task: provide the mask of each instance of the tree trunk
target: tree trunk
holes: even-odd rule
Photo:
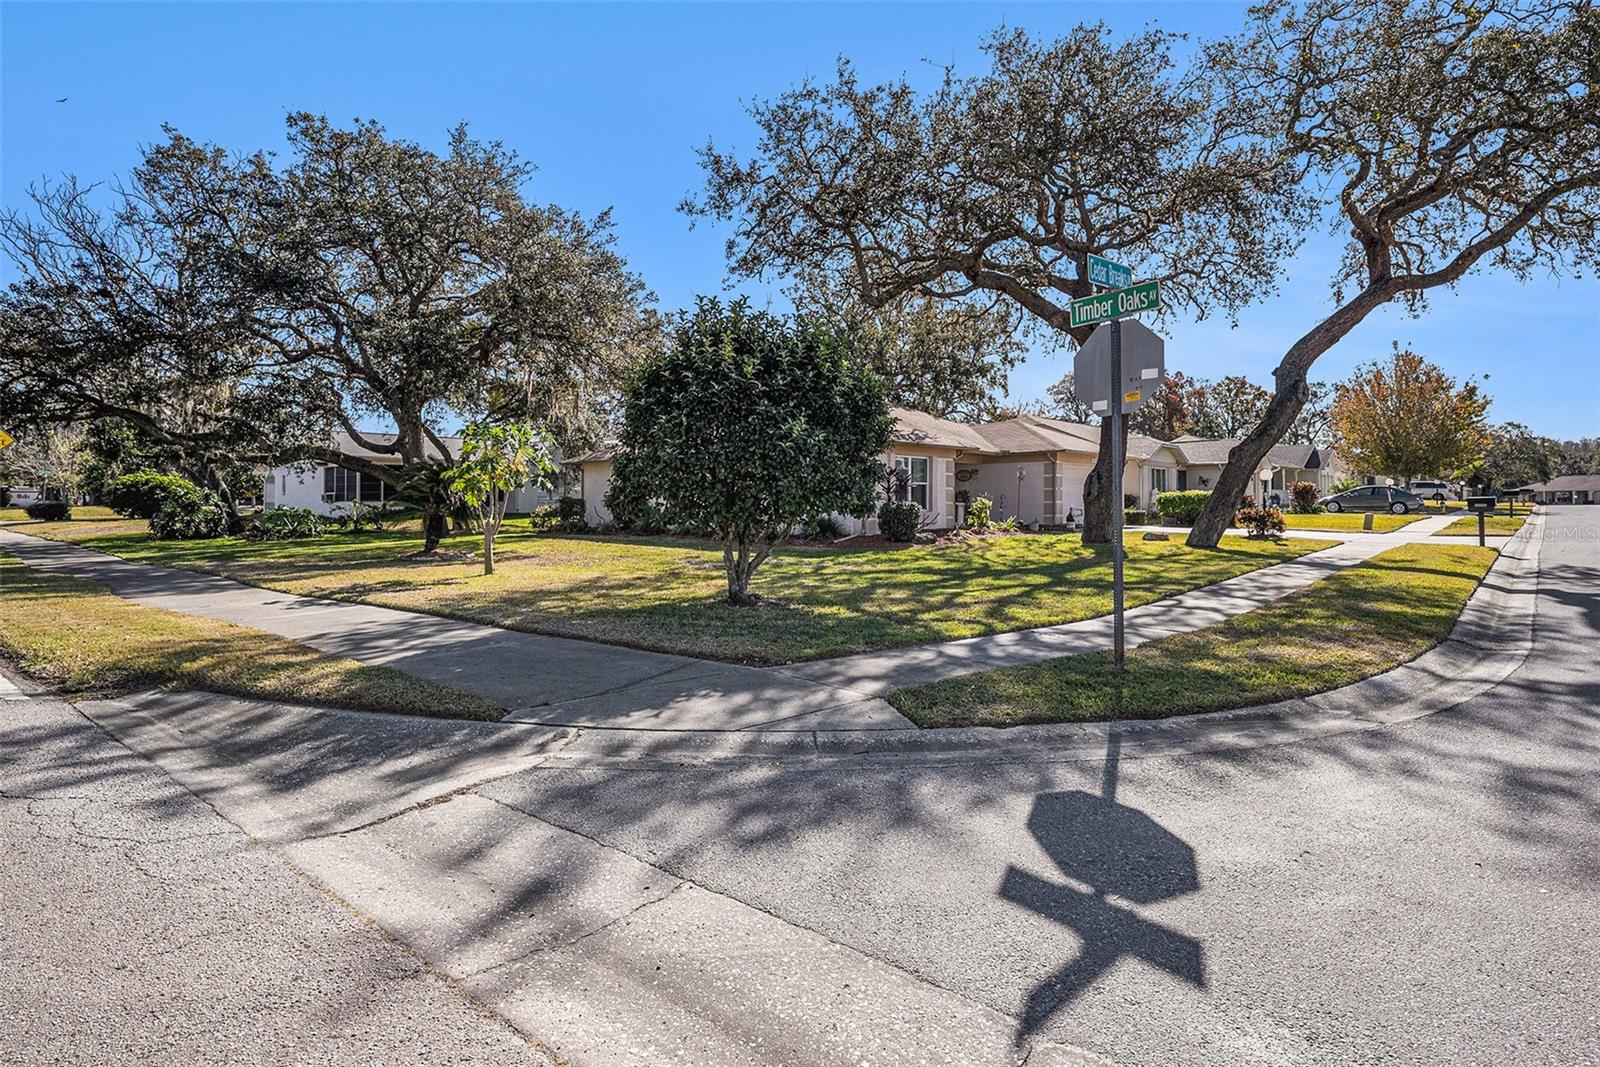
[[[1250,488],[1262,461],[1292,425],[1310,393],[1303,373],[1299,378],[1281,381],[1261,422],[1230,451],[1228,461],[1219,475],[1210,497],[1185,542],[1191,547],[1214,548],[1232,522],[1241,502]]]
[[[484,531],[484,575],[494,574],[494,543],[503,519],[506,500],[498,491],[491,491],[492,495],[487,510],[482,514]]]
[[[447,531],[447,520],[437,503],[430,503],[424,506],[423,515],[424,553],[434,553]]]
[[[768,554],[765,550],[752,551],[750,540],[724,540],[724,558],[728,588],[727,603],[737,606],[750,606],[758,599],[749,593],[750,582],[756,569]]]
[[[1110,543],[1115,507],[1122,507],[1120,479],[1115,478],[1111,468],[1112,443],[1109,417],[1101,421],[1099,449],[1094,467],[1086,479],[1084,487],[1083,543]],[[1122,455],[1127,456],[1128,418],[1122,420]]]

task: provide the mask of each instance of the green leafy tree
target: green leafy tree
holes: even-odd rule
[[[484,574],[493,574],[495,540],[502,524],[510,494],[530,482],[546,489],[554,487],[558,469],[550,455],[551,443],[546,433],[526,423],[499,424],[474,423],[464,431],[460,461],[451,471],[450,485],[467,504],[479,511],[484,539]]]
[[[825,276],[795,287],[791,294],[799,311],[821,317],[830,327],[850,333],[853,350],[883,382],[889,403],[960,421],[977,422],[989,418],[1006,393],[1010,372],[1026,354],[1014,305],[1004,301],[951,303],[913,294],[878,309],[865,304],[853,290],[832,283]]]
[[[1366,364],[1339,385],[1331,419],[1337,448],[1358,471],[1390,475],[1404,485],[1417,476],[1453,476],[1468,470],[1482,459],[1490,440],[1484,416],[1491,400],[1471,381],[1459,387],[1442,369],[1413,352],[1396,348],[1388,362]]]
[[[956,305],[1001,300],[1051,344],[1076,347],[1093,331],[1071,323],[1069,301],[1090,294],[1086,256],[1095,252],[1133,265],[1140,278],[1161,281],[1165,307],[1196,313],[1235,307],[1275,288],[1278,262],[1299,240],[1295,175],[1255,130],[1256,118],[1221,105],[1206,62],[1176,71],[1172,36],[1154,29],[1117,42],[1103,26],[1080,26],[1054,42],[1039,42],[1020,31],[999,30],[984,43],[988,68],[966,78],[950,71],[933,91],[920,93],[903,78],[868,86],[844,60],[830,84],[805,83],[749,110],[760,132],[755,155],[744,159],[710,145],[702,153],[707,188],[685,207],[694,215],[733,221],[729,255],[734,273],[755,278],[774,270],[833,279],[871,307],[888,307],[911,295]],[[1086,539],[1106,540],[1115,507],[1107,423],[1096,467],[1085,484]]]
[[[797,526],[820,514],[870,515],[892,429],[881,382],[852,352],[845,337],[807,316],[786,320],[750,310],[743,300],[726,307],[716,299],[701,299],[694,314],[678,328],[674,345],[646,361],[624,394],[625,414],[607,502],[617,514],[655,504],[669,523],[707,527],[723,545],[729,603],[751,604],[750,583],[754,572]]]
[[[1269,391],[1258,386],[1242,376],[1233,375],[1207,384],[1191,422],[1190,433],[1203,438],[1239,438],[1257,423],[1265,411],[1271,396]]]
[[[1333,308],[1290,345],[1274,372],[1274,393],[1265,413],[1232,452],[1210,503],[1187,539],[1190,546],[1215,546],[1232,520],[1232,510],[1271,447],[1287,434],[1310,395],[1308,376],[1315,362],[1375,310],[1397,300],[1420,315],[1429,290],[1452,286],[1471,271],[1490,266],[1522,280],[1542,271],[1580,273],[1600,267],[1600,73],[1600,11],[1588,0],[1315,0],[1301,4],[1273,0],[1253,8],[1246,32],[1205,49],[1205,63],[1223,89],[1217,100],[1233,114],[1250,117],[1263,141],[1278,145],[1300,174],[1299,191],[1314,199],[1332,232],[1349,236],[1332,281]]]
[[[1557,475],[1562,463],[1562,445],[1547,437],[1532,433],[1525,425],[1513,421],[1490,427],[1481,461],[1475,465],[1468,480],[1474,485],[1501,491],[1547,480]]]

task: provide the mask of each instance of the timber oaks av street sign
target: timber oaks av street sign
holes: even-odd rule
[[[1070,326],[1076,327],[1124,317],[1157,309],[1161,306],[1159,282],[1152,280],[1109,292],[1074,300],[1070,304]]]

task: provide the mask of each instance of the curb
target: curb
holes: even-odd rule
[[[1397,724],[1450,710],[1506,679],[1531,652],[1543,516],[1535,514],[1502,548],[1493,566],[1467,601],[1448,638],[1416,659],[1340,689],[1260,706],[1161,719],[997,727],[794,732],[660,731],[584,727],[572,742],[542,766],[626,763],[636,766],[680,767],[691,764],[750,761],[827,767],[844,760],[966,762],[1062,762],[1101,759],[1113,744],[1121,757],[1264,746]]]

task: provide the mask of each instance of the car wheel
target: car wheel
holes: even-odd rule
[[[1342,511],[1342,505],[1337,501],[1330,501],[1325,505],[1326,509],[1329,513],[1337,513]]]
[[[1396,502],[1391,505],[1390,510],[1392,514],[1402,515],[1408,512],[1408,506],[1402,502]]]

